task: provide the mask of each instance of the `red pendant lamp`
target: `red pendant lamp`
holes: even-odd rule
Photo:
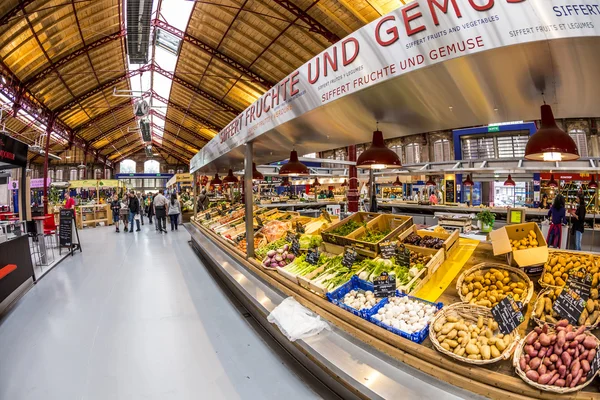
[[[470,174],[468,174],[467,177],[463,183],[464,186],[466,187],[470,187],[474,186],[474,183],[472,179]]]
[[[548,181],[548,186],[552,188],[554,188],[558,187],[558,183],[557,182],[554,178],[554,176],[555,175],[551,174],[551,178],[549,182]]]
[[[402,184],[399,180],[399,177],[397,176],[395,181],[394,181],[392,185],[395,186],[402,186]]]
[[[315,179],[313,183],[312,182],[312,187],[317,187],[321,186],[321,184],[318,180],[318,177],[315,177]]]
[[[429,187],[436,186],[438,185],[434,182],[430,176],[427,182],[426,181],[426,186]]]
[[[383,135],[381,131],[378,130],[374,131],[371,146],[360,155],[356,161],[356,165],[358,168],[371,169],[381,169],[401,167],[401,162],[397,154],[385,145]]]
[[[299,161],[297,151],[292,150],[290,156],[289,161],[280,168],[279,173],[281,175],[297,176],[304,175],[309,175],[309,171],[307,167]]]
[[[223,182],[229,184],[229,183],[233,184],[237,184],[239,182],[238,178],[233,175],[233,173],[232,169],[229,169],[228,174],[223,180]]]
[[[222,184],[222,180],[219,178],[218,173],[216,173],[214,178],[211,180],[210,185],[213,186],[220,185]]]
[[[515,187],[516,185],[516,183],[512,178],[510,173],[508,176],[508,179],[504,182],[504,186],[511,186]]]
[[[346,178],[343,183],[342,182],[341,186],[344,187],[348,186],[348,183]]]
[[[590,183],[589,182],[588,187],[592,189],[596,189],[598,186],[597,182],[595,180],[595,174],[593,174]]]
[[[252,179],[255,180],[262,180],[264,179],[264,175],[257,170],[255,163],[253,163],[252,168]]]
[[[525,158],[530,160],[545,161],[573,161],[579,159],[580,157],[575,141],[565,132],[558,127],[554,118],[552,110],[550,105],[544,104],[541,107],[541,125],[537,132],[529,138],[525,151]]]

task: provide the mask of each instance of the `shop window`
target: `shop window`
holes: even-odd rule
[[[461,139],[462,155],[462,160],[483,159],[491,159],[496,158],[495,154],[494,141],[494,137],[488,136],[483,137],[469,137]]]
[[[404,151],[405,155],[404,159],[406,164],[415,164],[420,163],[420,148],[421,146],[417,143],[410,143],[405,146]]]
[[[78,169],[78,175],[80,180],[82,180],[86,178],[85,173],[86,173],[86,169],[84,168],[80,168],[82,169]]]
[[[523,158],[525,154],[525,149],[529,136],[527,135],[513,135],[511,136],[498,136],[497,139],[498,158]]]
[[[144,164],[144,173],[160,173],[160,164],[158,161],[154,160],[146,160]]]
[[[51,180],[53,183],[55,180],[55,171],[53,170],[48,170],[48,176]]]
[[[315,153],[310,153],[305,155],[304,155],[301,157],[308,158],[317,158],[317,154]]]
[[[57,169],[55,173],[56,181],[58,182],[62,182],[64,178],[63,177],[63,170],[61,169]]]
[[[135,173],[136,171],[136,162],[132,160],[125,160],[120,163],[120,173]]]
[[[452,160],[451,159],[450,141],[447,139],[441,139],[434,142],[434,162],[439,162]]]
[[[571,130],[570,129],[569,134],[576,144],[579,152],[580,157],[588,157],[587,140],[586,133],[582,130],[575,129],[577,130]]]
[[[70,170],[69,179],[71,181],[77,180],[78,178],[78,170],[74,168]]]

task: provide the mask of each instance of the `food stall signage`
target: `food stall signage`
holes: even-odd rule
[[[529,0],[449,1],[416,0],[375,20],[328,48],[292,72],[264,94],[235,118],[198,152],[191,160],[190,171],[194,172],[234,149],[285,123],[324,105],[408,73],[456,58],[502,47],[556,39],[600,36],[600,24],[596,13],[585,14],[565,11],[564,0]],[[593,1],[583,0],[588,9],[597,6]],[[533,27],[520,29],[515,27]]]
[[[320,254],[318,248],[312,248],[314,249],[309,249],[307,254],[306,257],[306,261],[311,264],[313,265],[317,265],[319,260]]]
[[[578,325],[578,320],[586,306],[586,303],[589,298],[592,280],[590,274],[578,274],[577,273],[569,275],[565,286],[557,298],[553,305],[553,309],[563,318],[567,319],[571,324]]]
[[[397,253],[397,243],[395,242],[385,242],[380,244],[380,249],[381,257],[387,259],[391,259],[395,257]]]
[[[378,298],[387,297],[395,297],[396,291],[396,278],[394,274],[390,275],[386,272],[382,272],[380,276],[373,278],[373,289],[374,296]]]
[[[344,252],[344,254],[341,262],[343,266],[344,266],[349,269],[350,269],[356,260],[357,256],[357,253],[355,249],[351,247],[347,247]]]
[[[508,295],[494,307],[491,310],[494,320],[498,323],[499,330],[504,334],[508,334],[512,332],[525,320],[518,302],[515,301],[511,295]]]
[[[9,136],[0,133],[0,162],[4,162],[16,166],[25,167],[27,163],[27,159],[28,145]]]
[[[488,132],[500,132],[500,127],[498,126],[488,126]]]
[[[410,268],[411,267],[410,256],[410,250],[403,245],[405,244],[401,244],[396,254],[396,262],[398,265]]]

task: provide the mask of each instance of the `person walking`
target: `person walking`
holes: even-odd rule
[[[565,201],[563,195],[557,194],[555,198],[552,206],[548,212],[548,217],[551,217],[551,222],[549,230],[547,236],[547,241],[548,245],[556,248],[560,248],[562,239],[562,225],[567,223],[566,216]]]
[[[153,204],[157,222],[157,231],[167,233],[166,226],[166,216],[168,212],[168,201],[163,194],[163,190],[161,189],[154,199]]]
[[[124,225],[124,232],[128,232],[129,214],[129,205],[128,207],[129,201],[128,195],[126,192],[120,202],[120,215]]]
[[[584,223],[586,212],[586,208],[584,198],[582,194],[579,194],[576,196],[577,208],[572,216],[575,220],[572,225],[572,228],[575,234],[575,250],[581,251],[582,236],[584,232]]]
[[[137,227],[136,232],[140,232],[140,223],[139,218],[140,206],[139,201],[135,194],[136,193],[132,190],[129,197],[129,212],[130,232],[133,233],[134,219]]]
[[[138,191],[137,193],[137,197],[139,204],[139,211],[138,216],[139,214],[139,219],[141,222],[142,227],[144,224],[143,216],[144,214],[143,210],[144,204],[142,193]]]
[[[178,221],[181,210],[181,206],[180,202],[177,198],[177,196],[174,192],[171,196],[170,203],[168,209],[168,213],[171,225],[171,231],[177,230],[178,226]]]
[[[207,209],[208,209],[209,199],[205,188],[203,188],[201,194],[199,195],[198,202],[199,209],[203,211]]]
[[[145,200],[145,211],[149,220],[149,224],[153,224],[153,222],[152,218],[154,214],[153,212],[154,210],[152,202],[153,202],[153,198],[152,193],[148,193],[148,194]]]
[[[119,227],[121,204],[121,203],[118,198],[118,196],[116,193],[113,195],[113,199],[110,204],[111,209],[113,216],[113,222],[116,228],[115,232],[119,233],[120,232]]]

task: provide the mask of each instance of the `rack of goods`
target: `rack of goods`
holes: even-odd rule
[[[76,207],[76,221],[79,229],[83,229],[83,227],[95,227],[99,225],[107,226],[112,224],[112,212],[108,204],[92,204],[90,205],[82,205]]]
[[[247,258],[244,218],[239,218],[240,208],[232,207],[221,212],[227,230],[206,226],[200,213],[193,221],[194,227],[245,268],[275,288],[299,299],[315,312],[358,337],[383,344],[379,349],[411,365],[428,365],[427,372],[442,378],[452,373],[453,383],[493,398],[506,398],[514,395],[550,399],[573,391],[578,398],[600,398],[595,385],[590,383],[596,375],[600,361],[595,355],[597,345],[594,334],[600,322],[600,254],[547,249],[537,230],[528,223],[515,225],[493,232],[491,243],[459,238],[457,231],[423,231],[414,226],[410,217],[372,213],[357,213],[343,220],[328,222],[323,217],[309,218],[274,210],[255,209],[253,218],[259,217],[262,224],[254,232],[255,257]],[[538,253],[528,260],[518,254],[523,251],[540,252],[546,255],[541,264]],[[546,350],[560,345],[570,362],[559,353],[554,357]],[[536,275],[528,274],[531,263],[540,267]],[[310,232],[298,232],[296,222]],[[585,298],[582,309],[576,299]]]

